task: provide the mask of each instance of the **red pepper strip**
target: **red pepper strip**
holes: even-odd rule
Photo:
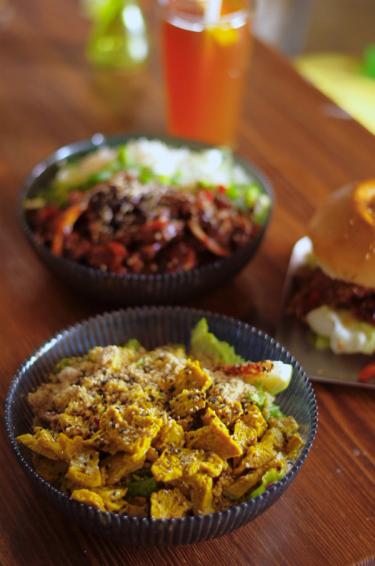
[[[51,250],[54,254],[59,256],[62,254],[64,242],[64,237],[72,232],[74,224],[78,219],[80,215],[84,212],[87,207],[87,202],[85,201],[71,206],[64,210],[57,220],[55,232],[52,241],[51,246]]]
[[[221,365],[214,368],[217,370],[223,370],[227,376],[242,376],[257,375],[268,372],[272,370],[273,365],[271,361],[263,361],[261,362],[250,362],[242,364],[234,365]]]
[[[363,382],[361,383],[366,383],[374,379],[375,379],[375,362],[368,363],[359,373],[358,377],[358,381]]]
[[[197,219],[192,217],[188,224],[191,231],[196,238],[210,251],[214,254],[218,256],[222,256],[224,257],[229,255],[229,251],[226,250],[212,238],[207,235],[201,227]]]

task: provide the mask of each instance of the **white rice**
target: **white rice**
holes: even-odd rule
[[[213,149],[194,151],[187,148],[177,148],[171,147],[160,141],[141,138],[136,140],[130,141],[126,144],[126,153],[128,162],[135,167],[144,166],[149,168],[157,175],[178,178],[178,184],[182,186],[190,186],[200,182],[210,185],[248,184],[253,179],[238,165],[234,165],[230,152],[220,149]],[[71,178],[73,173],[79,182],[89,174],[99,170],[117,157],[117,150],[106,147],[102,147],[89,155],[73,166],[68,165],[61,167],[57,175],[57,182],[64,182]]]
[[[200,181],[213,185],[220,184],[227,185],[231,183],[245,184],[250,182],[250,178],[240,166],[233,164],[230,154],[220,149],[211,149],[200,151],[193,151],[188,148],[173,148],[160,141],[143,138],[127,143],[127,152],[130,161],[137,165],[143,165],[151,168],[154,173],[158,175],[172,176],[178,175],[180,184],[189,186]]]

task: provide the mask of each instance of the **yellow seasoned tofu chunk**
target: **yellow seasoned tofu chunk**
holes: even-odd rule
[[[228,458],[240,456],[242,452],[240,445],[231,437],[228,429],[211,409],[208,409],[202,420],[205,425],[197,430],[186,433],[187,446],[191,448],[198,448],[214,452],[223,458]]]
[[[163,424],[156,438],[153,443],[154,447],[160,450],[162,450],[168,447],[182,447],[184,443],[184,437],[185,435],[183,427],[179,424],[174,419],[170,418],[165,424]]]
[[[241,448],[242,452],[250,445],[256,443],[257,439],[257,434],[255,428],[251,427],[246,424],[241,420],[240,420],[235,423],[232,438],[238,443]]]
[[[278,428],[274,427],[272,427],[266,431],[262,438],[262,443],[267,443],[271,446],[278,450],[282,449],[284,445],[284,437],[282,433]]]
[[[299,454],[300,451],[304,444],[304,442],[302,438],[299,433],[294,433],[289,439],[287,443],[286,450],[287,455],[289,459],[296,459]]]
[[[184,368],[180,370],[175,380],[175,393],[181,393],[184,389],[189,390],[196,389],[202,391],[206,391],[212,384],[212,380],[207,371],[203,370],[199,362],[198,361],[188,360]]]
[[[118,487],[114,488],[110,487],[101,487],[99,488],[93,489],[93,492],[100,496],[104,504],[105,510],[112,512],[117,512],[124,507],[125,503],[124,498],[126,494],[127,489],[122,487]]]
[[[157,481],[161,481],[166,483],[183,478],[188,478],[198,473],[205,473],[213,477],[217,477],[227,466],[226,462],[216,454],[211,452],[206,452],[203,450],[194,450],[186,448],[171,448],[163,451],[159,459],[153,463],[151,470],[154,477]]]
[[[101,496],[94,492],[88,489],[76,489],[72,491],[71,498],[72,499],[81,503],[93,506],[101,510],[102,511],[106,511],[105,507],[104,502]]]
[[[231,499],[238,499],[242,497],[261,480],[264,471],[263,469],[259,469],[242,476],[234,482],[224,487],[223,492],[225,496]]]
[[[168,448],[163,451],[161,455],[151,466],[151,471],[156,481],[159,481],[167,483],[174,480],[181,478],[183,474],[184,467],[181,456],[181,450],[174,448]]]
[[[17,437],[17,440],[34,452],[52,460],[61,460],[63,456],[61,447],[59,443],[50,431],[39,427],[35,427],[34,434],[24,434]]]
[[[151,498],[151,517],[155,519],[174,518],[183,517],[191,507],[191,504],[181,492],[178,488],[167,490],[162,490],[152,493]]]
[[[230,426],[243,414],[243,410],[240,402],[236,401],[232,402],[228,402],[228,400],[224,400],[220,394],[215,394],[210,396],[207,400],[207,406],[212,409],[223,422],[226,426]]]
[[[145,446],[137,452],[132,454],[124,453],[119,453],[109,456],[102,461],[101,470],[103,478],[103,482],[107,485],[111,485],[115,484],[128,475],[142,468],[146,458],[146,454],[148,450],[147,446]],[[149,439],[144,439],[145,445],[149,443]]]
[[[99,467],[99,454],[96,450],[85,447],[80,453],[74,456],[70,461],[68,470],[65,477],[74,484],[84,487],[91,488],[102,486],[102,479]]]
[[[214,505],[215,509],[220,509],[227,507],[227,501],[224,495],[224,491],[226,487],[233,483],[233,477],[229,469],[222,474],[220,476],[215,483],[213,487],[213,495]]]
[[[227,468],[227,462],[219,456],[213,452],[207,452],[203,450],[195,450],[191,451],[194,455],[193,460],[184,467],[184,477],[190,477],[198,473],[202,473],[207,474],[212,477],[218,477],[221,473],[221,472]]]
[[[197,474],[188,480],[191,491],[190,491],[193,508],[194,513],[201,514],[207,514],[214,511],[213,502],[213,482],[212,478],[204,474]]]
[[[71,459],[80,454],[86,448],[85,442],[81,436],[77,436],[73,438],[68,437],[65,433],[60,433],[57,438],[61,448],[62,454],[62,459],[69,463]]]
[[[152,416],[145,416],[138,414],[126,415],[130,420],[125,419],[122,411],[116,407],[112,406],[107,409],[100,419],[100,434],[92,440],[95,445],[99,445],[102,450],[113,454],[121,451],[132,453],[136,453],[148,443],[147,451],[150,446],[152,441],[158,433],[162,424],[162,419]],[[137,412],[141,411],[138,407]]]
[[[276,457],[276,452],[274,448],[268,443],[259,442],[255,445],[249,447],[245,455],[242,459],[238,467],[234,471],[235,475],[240,474],[249,469],[257,469],[264,466]]]
[[[285,417],[277,419],[270,419],[270,424],[278,428],[288,437],[292,435],[298,431],[299,427],[298,423],[296,421],[292,416],[287,416],[289,417]]]
[[[205,393],[201,391],[195,390],[187,390],[185,389],[170,401],[170,407],[173,414],[177,417],[185,417],[195,413],[200,410],[205,408],[206,402],[205,397]]]
[[[259,439],[264,433],[267,428],[267,422],[263,416],[261,411],[257,406],[253,404],[248,404],[244,414],[241,418],[245,424],[255,429],[258,437]]]

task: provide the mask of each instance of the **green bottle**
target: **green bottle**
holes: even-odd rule
[[[92,63],[102,66],[132,70],[144,64],[147,58],[149,49],[147,34],[144,16],[137,0],[85,0],[85,7],[92,21],[92,28],[87,47],[87,57]]]

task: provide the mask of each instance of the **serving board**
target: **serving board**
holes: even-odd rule
[[[312,241],[306,236],[297,241],[292,251],[284,285],[281,315],[276,334],[276,338],[300,361],[310,378],[315,381],[375,389],[375,383],[364,383],[358,381],[358,375],[361,369],[375,358],[363,355],[334,354],[329,350],[319,350],[314,347],[309,330],[302,323],[286,314],[286,307],[290,299],[293,278],[298,268],[304,264],[312,250]]]

